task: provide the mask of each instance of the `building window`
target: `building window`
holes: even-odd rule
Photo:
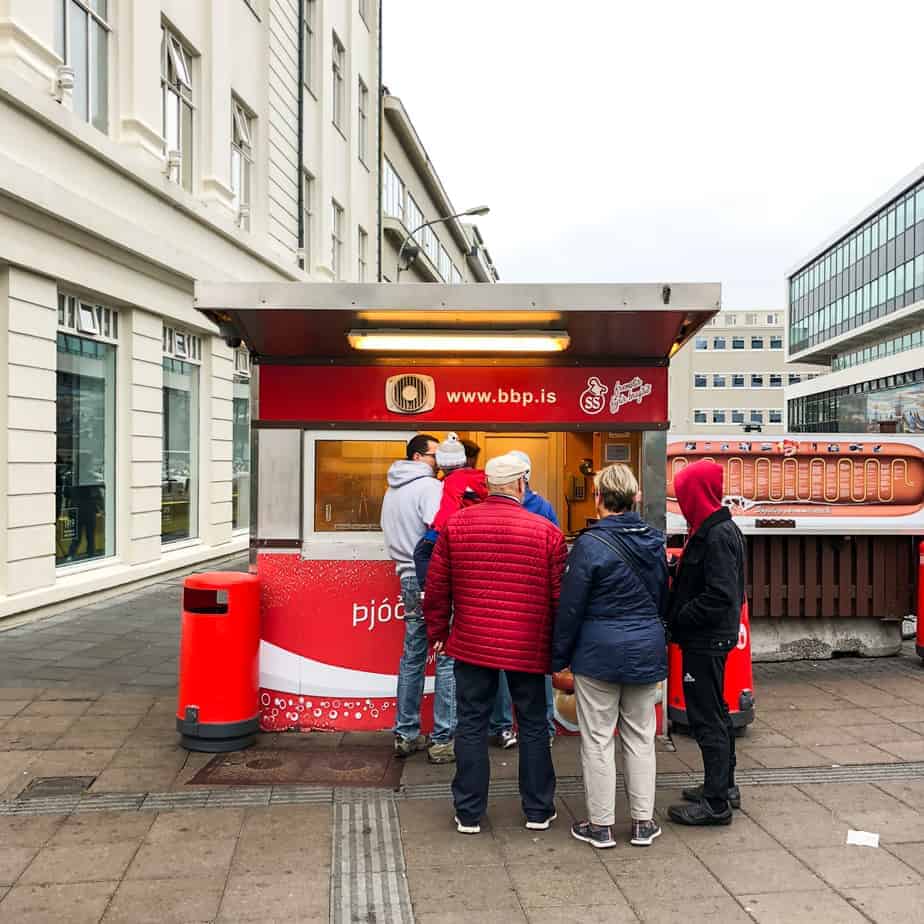
[[[770,336],[770,350],[783,350],[783,340],[781,336]]]
[[[331,268],[335,278],[340,280],[342,269],[343,227],[344,209],[333,199],[331,205]]]
[[[769,387],[774,388],[779,388],[783,386],[782,374],[776,373],[770,373],[769,376]]]
[[[191,191],[193,172],[193,125],[194,117],[192,75],[192,55],[167,28],[163,26],[161,49],[162,125],[171,180]]]
[[[743,374],[737,373],[732,375],[732,388],[745,388],[745,375]]]
[[[713,350],[726,350],[726,338],[719,336],[713,338]]]
[[[743,410],[731,410],[731,422],[734,424],[744,424],[745,420],[745,414]]]
[[[733,314],[726,314],[724,317],[726,326],[737,326],[737,315]]]
[[[460,284],[463,282],[463,278],[462,274],[454,264],[453,264],[451,268],[451,277],[450,282],[453,284]]]
[[[251,117],[237,100],[232,100],[231,186],[232,190],[232,204],[240,227],[250,229],[251,184],[253,157],[252,126]]]
[[[163,432],[161,538],[164,543],[192,538],[198,535],[197,503],[198,493],[198,402],[199,368],[191,363],[165,356],[163,360]]]
[[[57,566],[114,555],[115,550],[115,385],[117,314],[110,309],[84,303],[71,296],[59,295],[59,328],[57,338],[56,408],[56,505],[55,558]]]
[[[316,20],[317,0],[304,0],[304,26],[303,49],[303,80],[306,87],[313,92],[315,83],[316,52],[315,48],[316,36]]]
[[[367,266],[368,233],[360,226],[358,230],[358,283],[366,282]]]
[[[750,381],[750,388],[760,388],[764,387],[764,378],[763,374],[751,374]]]
[[[712,422],[715,424],[724,424],[726,421],[726,410],[722,409],[714,409],[712,413]]]
[[[791,385],[800,383],[802,380],[802,375],[795,373],[789,373],[788,376],[788,384]]]
[[[707,424],[707,412],[704,410],[694,410],[694,423],[699,424]]]
[[[232,529],[237,530],[248,529],[250,522],[250,389],[249,356],[246,350],[238,350],[235,354],[235,372],[233,381],[232,478]]]
[[[360,161],[365,165],[367,161],[368,147],[368,111],[369,91],[362,79],[358,78],[358,156]]]
[[[704,374],[694,374],[694,388],[703,389],[707,387],[707,376]]]
[[[712,384],[713,388],[726,388],[726,376],[723,374],[713,374],[713,380]]]
[[[431,227],[427,227],[421,230],[421,236],[420,240],[424,250],[434,267],[438,266],[440,246],[439,239]]]
[[[438,265],[439,273],[443,280],[448,282],[450,277],[452,263],[448,252],[442,244],[439,248]]]
[[[403,182],[389,160],[384,158],[383,209],[386,216],[398,219],[408,224],[405,220],[405,188]],[[411,224],[412,228],[416,226]]]
[[[345,49],[335,32],[333,38],[332,73],[332,116],[333,124],[343,133],[345,128],[344,123],[345,97]]]
[[[732,338],[732,350],[745,350],[745,338],[737,336]]]
[[[751,336],[751,350],[764,350],[764,338],[761,336]]]
[[[108,41],[110,29],[108,22],[108,0],[56,0],[55,47],[58,54],[74,72],[73,109],[76,114],[104,133],[108,131]]]
[[[767,314],[767,324],[771,326],[778,326],[781,322],[779,313],[773,313],[771,314]]]
[[[304,266],[310,272],[312,268],[314,239],[314,208],[315,182],[314,177],[306,170],[303,175],[303,233],[302,246],[304,253]]]
[[[708,337],[695,337],[695,350],[699,351],[703,351],[708,350]]]
[[[406,226],[410,232],[419,228],[424,222],[423,214],[417,203],[409,192],[407,195],[406,210],[405,214],[406,218]]]
[[[782,424],[782,411],[775,409],[770,409],[768,412],[770,424]]]
[[[764,422],[764,414],[762,410],[750,410],[750,424],[762,425]]]

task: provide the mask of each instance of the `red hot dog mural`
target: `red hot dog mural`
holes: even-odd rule
[[[818,532],[855,532],[924,533],[924,440],[918,437],[880,438],[870,434],[800,434],[789,436],[751,439],[750,435],[676,436],[668,444],[667,488],[668,532],[683,532],[686,527],[673,490],[674,476],[688,464],[708,458],[723,466],[725,502],[744,530],[789,527]]]

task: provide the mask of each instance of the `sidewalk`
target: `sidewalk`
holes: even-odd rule
[[[480,837],[462,837],[453,830],[448,789],[452,768],[429,766],[421,754],[407,761],[399,793],[331,787],[198,787],[188,782],[210,758],[179,749],[173,722],[179,581],[171,581],[34,624],[0,632],[0,922],[93,921],[558,921],[885,922],[914,920],[924,907],[924,669],[911,648],[894,660],[755,665],[759,720],[738,743],[744,808],[729,829],[689,830],[664,823],[664,834],[652,848],[596,851],[571,839],[567,827],[584,813],[577,739],[558,738],[553,751],[559,780],[559,818],[550,832],[526,832],[515,793],[517,751],[492,752],[494,801]],[[667,806],[701,769],[696,745],[680,736],[675,751],[659,753],[658,811],[663,821]],[[261,736],[257,748],[388,747],[389,735],[350,735]],[[87,789],[26,799],[22,791],[36,779],[86,777]],[[848,827],[881,834],[879,849],[845,846]]]

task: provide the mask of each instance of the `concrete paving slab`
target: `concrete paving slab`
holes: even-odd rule
[[[169,790],[178,773],[173,769],[162,767],[131,768],[107,769],[99,774],[90,791],[94,793],[107,792],[137,792],[160,791]]]
[[[125,842],[139,845],[154,822],[156,815],[148,812],[94,812],[74,814],[68,817],[57,827],[49,841],[49,846],[90,846]]]
[[[924,831],[922,831],[922,841],[902,844],[896,844],[888,845],[888,851],[914,870],[920,875],[924,875]]]
[[[871,920],[879,924],[905,924],[916,917],[920,918],[924,904],[924,885],[910,886],[861,888],[850,888],[845,893],[849,900]]]
[[[50,845],[43,848],[22,875],[20,882],[30,884],[56,884],[121,879],[133,858],[138,846],[135,842],[114,842],[63,846]]]
[[[640,908],[652,901],[672,901],[682,894],[692,905],[697,899],[727,896],[726,890],[703,863],[690,853],[674,856],[667,862],[658,855],[656,847],[637,858],[602,858],[604,863],[633,907]]]
[[[833,812],[819,808],[810,811],[794,810],[775,812],[770,809],[757,815],[752,816],[764,830],[788,849],[795,850],[800,847],[833,847],[845,844],[849,823],[838,818]]]
[[[0,884],[7,886],[13,886],[37,854],[40,848],[36,846],[12,846],[0,843]]]
[[[848,734],[855,740],[870,744],[882,746],[884,742],[903,742],[924,741],[924,737],[918,732],[896,723],[883,721],[879,723],[857,726],[852,726],[840,729]]]
[[[116,881],[108,882],[97,881],[71,884],[39,885],[20,884],[11,889],[0,903],[0,921],[4,924],[45,924],[62,920],[62,909],[66,909],[66,924],[98,924],[110,900],[118,885]]]
[[[547,908],[570,908],[592,895],[595,903],[605,907],[627,905],[626,899],[602,863],[590,858],[579,864],[538,865],[534,863],[509,864],[507,869],[523,909],[529,914],[533,910]]]
[[[403,842],[407,870],[448,865],[496,867],[503,864],[503,855],[499,846],[490,833],[483,830],[481,834],[476,836],[461,835],[457,832],[450,816],[443,831],[422,832]]]
[[[728,897],[700,898],[691,904],[681,896],[670,900],[651,902],[637,908],[642,924],[690,924],[694,921],[699,922],[712,922],[712,924],[753,924],[753,920],[735,899]]]
[[[213,921],[217,915],[225,883],[225,877],[209,878],[189,878],[173,878],[168,881],[125,881],[120,884],[103,919],[106,924],[179,924],[194,921]]]
[[[742,895],[738,898],[748,914],[759,924],[834,924],[868,924],[868,920],[831,889],[810,892],[796,892]]]
[[[297,844],[292,841],[284,842],[267,838],[256,838],[242,839],[238,842],[231,867],[231,873],[240,876],[257,876],[296,875],[305,870],[330,870],[330,844],[323,841],[313,842],[307,832],[301,832],[302,837]]]
[[[202,839],[218,839],[237,838],[241,833],[245,817],[245,810],[241,808],[218,808],[214,809],[189,809],[160,813],[147,831],[145,841],[149,844],[162,844],[180,842],[191,838]]]
[[[686,844],[688,848],[702,860],[718,852],[741,851],[773,851],[779,847],[777,841],[755,822],[742,813],[736,813],[732,824],[726,827],[690,827],[664,822],[665,836],[670,835]]]
[[[269,918],[281,921],[327,923],[329,919],[329,886],[326,871],[322,877],[312,876],[310,871],[302,871],[286,875],[231,875],[224,890],[217,919],[220,924],[235,922],[266,922]]]
[[[516,911],[520,909],[520,902],[510,877],[503,866],[473,869],[459,866],[439,866],[426,869],[417,868],[408,871],[408,885],[414,910],[464,909],[479,920],[483,911],[511,910]]]
[[[533,909],[527,910],[526,919],[530,924],[586,924],[590,921],[604,921],[608,924],[635,924],[639,919],[632,909],[626,904],[617,905],[576,905],[565,908],[561,907]]]
[[[740,895],[752,890],[757,880],[763,893],[799,891],[810,891],[823,888],[825,884],[793,855],[782,848],[775,846],[761,850],[717,850],[699,855],[701,861],[733,895]]]
[[[832,887],[842,892],[849,889],[885,886],[918,885],[924,883],[920,875],[900,860],[883,849],[850,846],[844,845],[840,847],[816,848],[793,848],[800,859]]]
[[[237,843],[237,838],[214,838],[210,839],[188,838],[180,841],[144,843],[135,855],[125,875],[127,880],[154,879],[201,878],[226,878]]]
[[[531,862],[541,866],[551,863],[571,863],[579,865],[590,861],[589,851],[595,849],[577,840],[570,834],[570,820],[557,819],[548,831],[528,831],[524,826],[499,828],[494,830],[494,837],[506,864],[519,864]]]
[[[51,839],[63,823],[66,816],[60,815],[38,815],[34,816],[0,816],[0,845],[7,847],[41,847]]]
[[[471,924],[472,918],[463,910],[439,910],[430,912],[416,913],[414,917],[416,924]],[[497,912],[480,912],[478,920],[479,924],[526,924],[530,920],[522,910],[505,909]],[[544,920],[560,920],[555,918],[544,918]]]
[[[16,715],[26,709],[30,704],[31,700],[0,699],[0,716],[7,717],[11,717]]]
[[[879,833],[882,844],[911,843],[921,840],[924,829],[924,815],[913,810],[903,807],[896,810],[858,811],[848,808],[838,813],[854,829]]]

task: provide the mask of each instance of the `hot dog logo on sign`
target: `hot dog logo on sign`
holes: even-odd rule
[[[791,435],[752,440],[739,435],[710,437],[679,437],[668,445],[667,489],[669,532],[686,528],[674,491],[674,477],[689,464],[707,458],[724,468],[724,502],[745,530],[757,528],[795,528],[829,532],[835,528],[830,522],[835,517],[837,532],[865,532],[885,529],[890,532],[918,533],[924,530],[924,441],[919,437],[891,437],[875,439],[868,435]]]

